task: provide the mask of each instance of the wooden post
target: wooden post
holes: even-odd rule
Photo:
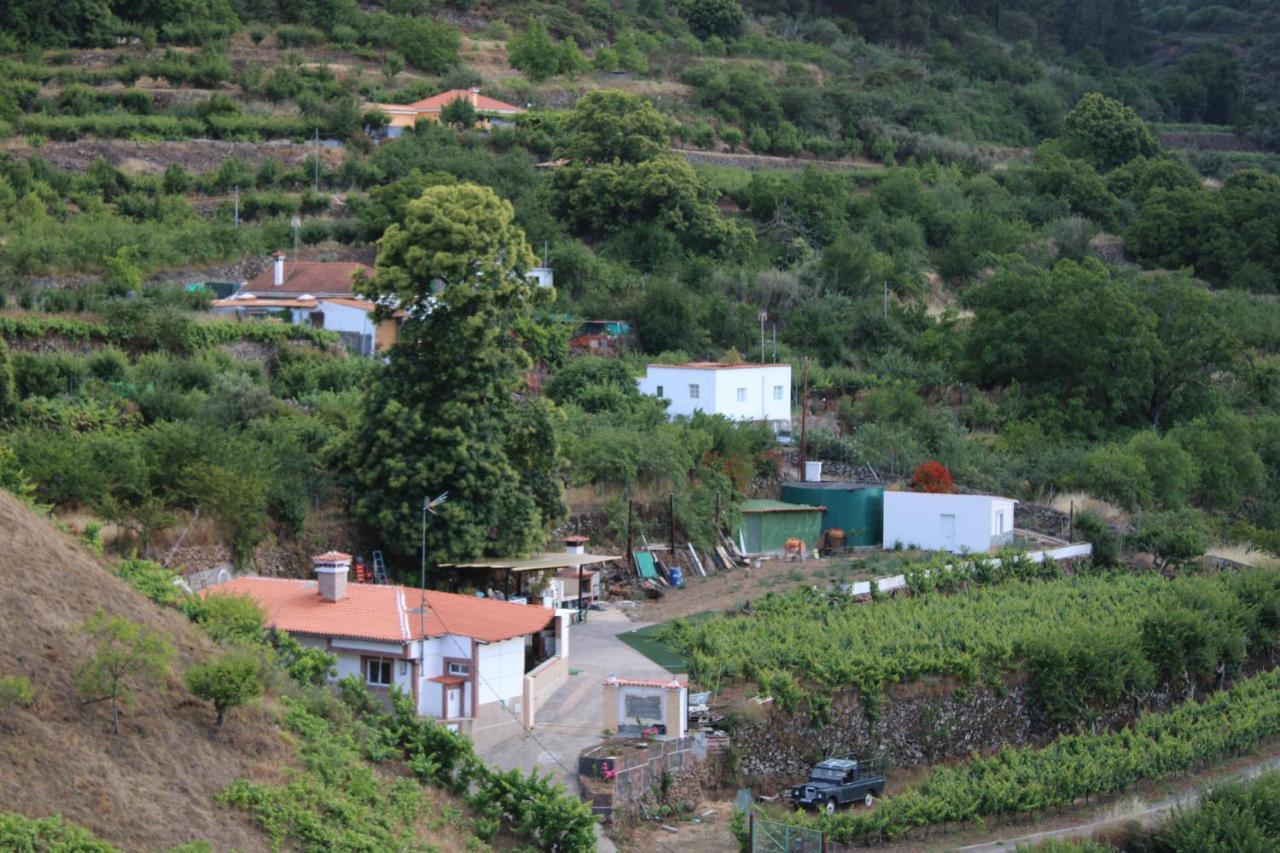
[[[755,850],[754,841],[754,809],[749,809],[749,818],[748,823],[749,835],[748,844],[749,850],[753,851]]]
[[[673,492],[669,497],[669,530],[672,555],[674,562],[676,548],[675,519],[675,497]]]
[[[634,551],[633,544],[633,501],[629,496],[627,501],[628,510],[626,534],[627,534],[627,557],[628,561],[634,561],[633,555]]]
[[[1069,542],[1074,542],[1074,500],[1070,501],[1069,514],[1069,534],[1068,538]]]
[[[808,357],[803,362],[802,376],[801,418],[800,457],[800,482],[805,481],[806,446],[807,434],[807,395]]]

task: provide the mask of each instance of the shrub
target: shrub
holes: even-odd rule
[[[185,608],[188,616],[194,621],[218,644],[249,644],[261,642],[265,635],[265,616],[258,604],[251,597],[217,592],[189,601]]]
[[[397,50],[411,64],[427,73],[442,74],[458,64],[458,53],[460,45],[460,36],[458,30],[447,24],[424,18],[410,18],[398,17],[395,22],[393,38]]]
[[[180,579],[179,573],[154,562],[133,556],[116,562],[113,568],[113,572],[151,600],[164,606],[176,606],[185,599],[186,595],[177,583]]]
[[[955,483],[950,471],[941,463],[934,461],[926,461],[916,468],[911,478],[911,487],[913,491],[942,494],[951,494],[955,492]]]
[[[261,660],[256,652],[251,649],[237,649],[225,653],[219,658],[206,664],[190,668],[186,674],[187,685],[194,695],[213,704],[216,714],[215,729],[221,730],[227,712],[260,695],[263,689]]]
[[[119,734],[119,712],[121,705],[130,705],[136,691],[164,679],[174,650],[160,634],[147,626],[116,617],[109,617],[101,609],[81,626],[81,631],[87,638],[93,651],[93,657],[78,668],[76,674],[77,689],[86,703],[111,701],[113,732]]]
[[[8,676],[0,678],[0,720],[3,720],[12,709],[29,707],[35,702],[35,694],[29,678],[25,676]]]

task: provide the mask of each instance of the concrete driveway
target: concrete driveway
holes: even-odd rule
[[[618,634],[645,626],[631,621],[619,610],[611,608],[604,611],[590,611],[586,622],[571,626],[569,667],[573,673],[536,713],[534,732],[514,736],[479,753],[486,763],[502,769],[538,770],[541,776],[549,773],[571,793],[577,794],[576,766],[578,753],[602,740],[603,681],[612,673],[621,678],[666,678],[669,673],[618,639]],[[597,827],[597,853],[611,853],[615,848]]]
[[[618,634],[644,626],[630,621],[621,611],[612,608],[604,611],[590,611],[587,621],[571,626],[569,666],[574,674],[537,711],[533,734],[518,735],[497,744],[480,753],[485,762],[503,769],[539,770],[542,774],[550,772],[572,792],[578,791],[574,774],[578,753],[602,740],[602,721],[603,681],[612,673],[621,678],[666,678],[669,673],[618,639]]]

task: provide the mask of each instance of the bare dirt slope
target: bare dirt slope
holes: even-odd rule
[[[0,676],[29,676],[38,695],[34,708],[14,713],[0,732],[0,809],[36,817],[59,813],[127,850],[156,850],[199,839],[210,841],[215,850],[261,850],[270,845],[242,814],[215,803],[214,796],[235,779],[275,780],[292,761],[291,750],[264,711],[251,707],[237,710],[218,737],[211,731],[211,710],[188,694],[179,670],[214,653],[213,645],[179,612],[159,608],[109,573],[96,557],[7,493],[0,490]],[[145,695],[122,717],[120,735],[111,734],[109,702],[82,706],[74,689],[74,669],[90,655],[77,634],[77,627],[98,608],[162,631],[177,650],[177,663],[166,690]]]

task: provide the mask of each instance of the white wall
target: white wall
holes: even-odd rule
[[[525,655],[525,639],[523,635],[504,641],[479,645],[480,676],[478,705],[504,700],[520,699],[523,695],[523,683]]]
[[[330,644],[330,651],[337,656],[337,669],[335,681],[348,676],[354,676],[367,686],[366,675],[363,669],[362,658],[375,656],[386,657],[395,659],[392,666],[392,686],[398,686],[406,696],[411,696],[413,687],[413,670],[405,656],[405,646],[398,644],[387,644],[341,639],[333,639]]]
[[[995,544],[999,512],[1004,511],[1006,532],[1012,531],[1015,500],[983,495],[953,495],[886,491],[884,495],[883,546],[888,549],[897,544],[931,550],[951,550],[957,553],[987,551]],[[955,534],[953,546],[948,548],[945,535],[943,518],[947,514],[955,517]]]
[[[748,421],[791,421],[791,365],[774,364],[769,365],[729,366],[717,368],[698,368],[679,366],[649,365],[646,376],[637,380],[640,392],[669,400],[668,415],[672,417],[693,415],[696,411],[722,415],[733,420]],[[698,398],[691,398],[690,385],[699,386]],[[775,388],[780,388],[780,399],[774,398]]]

